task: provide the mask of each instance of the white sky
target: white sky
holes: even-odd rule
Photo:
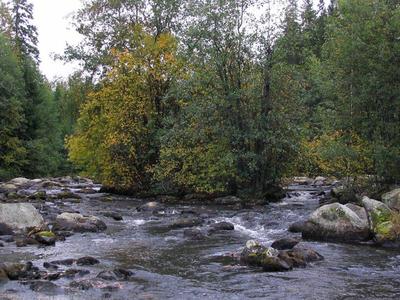
[[[74,71],[77,66],[69,63],[65,65],[60,61],[52,59],[52,54],[62,54],[67,42],[74,44],[78,42],[81,38],[79,34],[72,28],[70,15],[81,7],[81,0],[32,0],[30,1],[34,6],[34,23],[37,27],[39,36],[39,46],[41,62],[40,69],[48,79],[51,80],[58,78],[65,78]]]
[[[52,59],[52,54],[62,54],[67,43],[72,44],[76,44],[81,40],[81,36],[74,30],[71,24],[71,17],[72,13],[78,10],[82,5],[80,0],[32,0],[30,1],[34,6],[34,23],[37,27],[39,36],[39,46],[41,62],[40,68],[46,77],[51,81],[58,78],[66,78],[77,68],[77,64],[65,64],[61,61]],[[278,4],[280,0],[273,0],[272,3]]]

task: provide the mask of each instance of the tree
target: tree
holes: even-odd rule
[[[23,127],[24,119],[23,109],[24,103],[23,91],[24,89],[21,70],[20,70],[16,56],[12,53],[12,49],[9,41],[0,33],[0,180],[8,179],[13,176],[19,175],[27,160],[27,152],[21,139],[21,127]]]
[[[32,24],[33,16],[33,5],[26,0],[13,0],[12,3],[13,40],[18,53],[20,53],[32,59],[37,63],[39,62],[39,51],[37,47],[38,40],[38,36],[36,27]]]
[[[169,34],[160,34],[157,38],[146,33],[141,26],[136,26],[131,35],[130,46],[136,51],[113,51],[113,65],[98,90],[92,92],[83,107],[79,118],[77,131],[68,141],[68,145],[70,158],[88,174],[94,175],[105,183],[121,189],[138,190],[148,189],[152,183],[153,169],[158,160],[159,145],[157,135],[163,114],[168,113],[169,103],[164,98],[171,83],[180,72],[181,66],[175,55],[177,45],[175,39]]]

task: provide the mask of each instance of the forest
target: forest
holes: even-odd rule
[[[83,37],[81,44],[68,46],[58,58],[66,62],[80,62],[80,71],[61,81],[49,82],[39,69],[38,34],[33,22],[32,5],[28,0],[0,1],[0,180],[4,181],[17,176],[36,177],[82,174],[118,191],[170,194],[193,192],[201,193],[263,196],[282,179],[296,175],[315,176],[320,175],[338,178],[367,178],[377,184],[399,183],[400,176],[400,0],[341,0],[337,1],[285,0],[277,5],[265,0],[86,0],[73,17],[73,26]]]

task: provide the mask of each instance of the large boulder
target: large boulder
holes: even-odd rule
[[[382,195],[382,202],[392,209],[396,210],[396,211],[400,212],[400,188],[398,188]]]
[[[337,203],[325,205],[313,212],[305,224],[302,229],[302,237],[308,239],[330,241],[353,242],[364,241],[369,239],[370,235],[369,225],[366,216],[361,213],[361,210],[352,205],[344,205]]]
[[[76,213],[62,213],[56,217],[54,225],[54,231],[63,231],[86,232],[95,232],[104,231],[107,227],[105,223],[97,217],[91,216],[84,216],[80,214]]]
[[[26,203],[16,203],[14,204],[0,204],[0,223],[7,225],[10,228],[15,231],[25,231],[37,227],[44,227],[44,221],[42,216],[32,204]]]
[[[373,233],[374,241],[378,244],[384,246],[400,246],[400,214],[396,212],[391,210],[386,204],[367,197],[364,197],[362,201],[368,216],[370,229]]]

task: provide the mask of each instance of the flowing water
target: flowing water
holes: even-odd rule
[[[128,281],[112,282],[105,288],[103,282],[98,281],[98,287],[83,291],[70,288],[68,278],[54,281],[61,288],[51,296],[33,292],[27,287],[17,282],[0,285],[0,299],[99,299],[103,298],[120,299],[388,299],[400,299],[400,252],[367,246],[312,242],[303,242],[324,256],[326,260],[284,273],[265,273],[259,269],[240,265],[234,257],[234,253],[240,252],[248,239],[255,239],[267,245],[277,239],[285,237],[300,237],[287,231],[289,224],[306,218],[318,205],[318,199],[312,191],[296,191],[281,202],[256,209],[238,210],[219,207],[172,205],[155,214],[151,212],[139,212],[135,209],[144,202],[140,200],[114,196],[107,201],[99,197],[87,198],[79,204],[69,204],[71,209],[75,209],[85,214],[97,215],[106,210],[117,211],[123,215],[124,221],[107,221],[108,229],[102,233],[75,234],[63,242],[57,242],[55,247],[38,248],[34,246],[17,249],[13,243],[0,249],[0,261],[31,261],[37,266],[42,267],[43,262],[68,258],[76,258],[88,255],[98,258],[101,263],[92,267],[84,267],[91,271],[87,278],[95,278],[100,271],[119,267],[131,270],[135,274]],[[235,224],[235,230],[215,233],[202,239],[194,239],[184,236],[184,229],[169,230],[168,225],[170,221],[180,215],[182,211],[194,211],[206,219],[206,224],[198,228],[205,231],[208,224],[219,221],[227,221]]]

